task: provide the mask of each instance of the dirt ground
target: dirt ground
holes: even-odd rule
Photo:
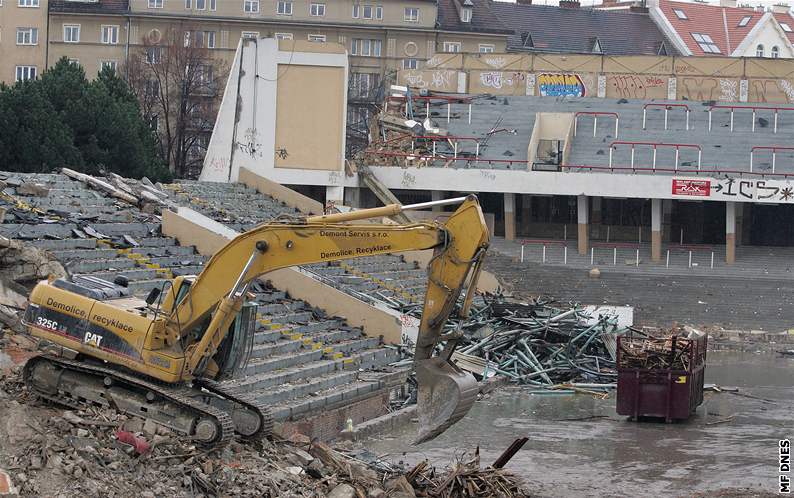
[[[785,438],[794,439],[794,424],[790,421],[794,401],[794,360],[766,352],[713,352],[707,359],[706,382],[738,387],[738,393],[707,392],[705,402],[689,421],[671,424],[629,421],[615,413],[615,393],[606,401],[583,395],[530,394],[529,389],[509,387],[493,393],[476,404],[468,416],[436,440],[412,448],[400,432],[362,443],[385,458],[410,464],[423,458],[445,459],[478,446],[484,462],[493,461],[516,437],[525,436],[530,440],[506,467],[524,479],[528,488],[544,497],[618,497],[657,496],[706,497],[777,497],[778,469],[778,441]]]

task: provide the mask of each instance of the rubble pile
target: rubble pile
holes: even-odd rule
[[[75,496],[88,497],[138,496],[144,498],[175,496],[337,497],[494,496],[527,496],[518,486],[516,478],[502,470],[480,469],[478,462],[459,463],[446,472],[435,470],[427,461],[411,471],[374,459],[370,463],[358,458],[352,450],[336,449],[298,434],[273,441],[233,442],[221,449],[207,450],[156,424],[118,414],[111,409],[98,407],[78,411],[64,410],[51,405],[42,405],[27,395],[16,370],[0,371],[0,440],[9,442],[0,447],[0,471],[6,471],[21,495]]]
[[[542,386],[557,386],[563,383],[581,382],[588,383],[614,383],[616,379],[616,338],[627,332],[627,328],[619,327],[617,317],[608,313],[594,316],[584,308],[575,305],[568,307],[553,306],[552,302],[541,298],[525,303],[509,300],[502,295],[475,299],[468,318],[452,318],[447,324],[447,332],[461,331],[463,335],[453,356],[459,367],[483,378],[499,375],[515,383]],[[422,310],[417,306],[405,307],[402,312],[418,316]]]

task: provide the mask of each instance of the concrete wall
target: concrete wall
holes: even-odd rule
[[[367,335],[375,337],[382,336],[387,343],[399,343],[404,330],[400,318],[400,314],[391,310],[380,309],[359,300],[339,290],[319,282],[298,268],[286,268],[271,272],[263,276],[263,280],[268,280],[277,288],[288,293],[291,297],[303,300],[314,306],[322,308],[331,315],[344,317],[350,325],[361,327]],[[163,211],[162,226],[163,234],[176,238],[183,245],[194,245],[200,254],[210,256],[227,243],[236,233],[217,222],[186,208],[179,208],[178,212]]]
[[[794,103],[794,60],[747,57],[679,57],[531,54],[492,53],[488,54],[437,54],[428,60],[424,69],[398,71],[398,83],[432,91],[500,95],[578,96],[637,99],[714,100],[725,102],[749,102]],[[563,84],[547,84],[561,80]]]
[[[238,181],[250,187],[255,189],[259,192],[274,198],[293,208],[298,209],[302,214],[322,215],[324,206],[319,202],[284,186],[257,175],[244,167],[240,169]]]
[[[235,56],[200,178],[206,181],[237,181],[241,166],[279,183],[288,183],[281,173],[315,171],[325,176],[326,182],[341,184],[343,173],[347,95],[347,56],[343,47],[335,44],[270,39],[242,40]]]
[[[537,147],[541,140],[559,140],[564,141],[567,147],[572,130],[574,117],[574,113],[549,113],[541,112],[536,114],[533,128],[528,147],[528,161],[531,165],[535,161],[537,153]]]

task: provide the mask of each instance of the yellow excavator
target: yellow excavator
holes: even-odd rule
[[[398,204],[343,213],[277,220],[260,225],[235,237],[211,257],[197,277],[178,276],[152,291],[145,301],[129,297],[111,298],[79,280],[53,279],[36,284],[23,320],[33,335],[44,340],[45,353],[28,361],[23,373],[28,388],[40,397],[66,406],[79,407],[92,402],[162,424],[206,446],[226,443],[236,433],[245,438],[268,436],[273,429],[269,409],[246,396],[229,393],[221,381],[240,374],[250,354],[256,320],[255,307],[247,304],[251,282],[270,271],[291,266],[414,250],[433,249],[414,363],[417,378],[420,430],[417,441],[432,439],[463,417],[474,403],[478,389],[474,376],[459,369],[450,359],[461,332],[444,332],[444,325],[464,289],[463,315],[468,312],[490,237],[477,198],[473,196],[404,206]],[[459,205],[446,221],[404,224],[348,223],[354,221],[396,215],[405,211],[438,205]],[[443,348],[437,356],[433,353],[440,344]]]

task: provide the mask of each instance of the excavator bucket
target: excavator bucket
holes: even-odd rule
[[[439,435],[466,415],[476,400],[479,389],[476,379],[470,374],[461,370],[441,357],[434,357],[429,359],[417,360],[415,367],[419,389],[418,393],[417,406],[420,429],[416,444],[430,440]]]

